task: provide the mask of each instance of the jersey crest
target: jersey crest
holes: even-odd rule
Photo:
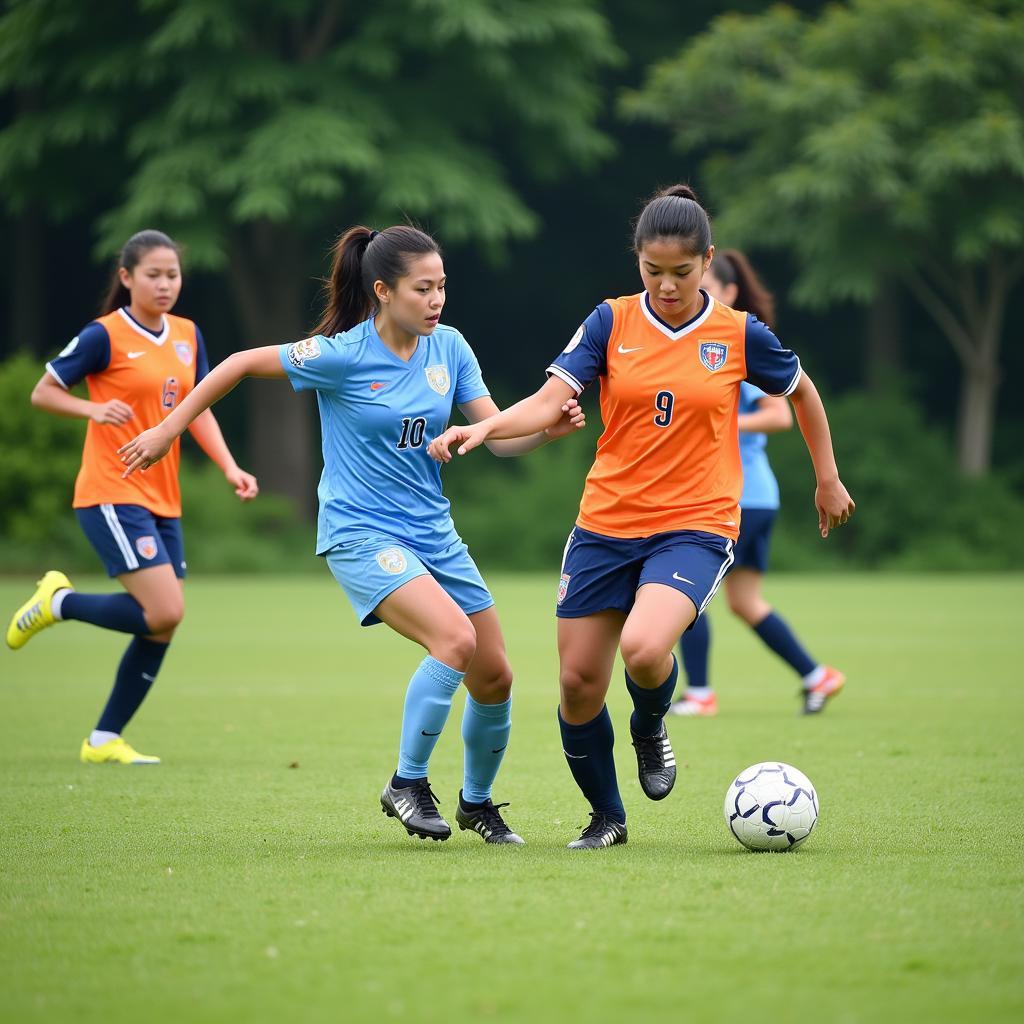
[[[174,342],[174,349],[177,356],[183,365],[187,366],[191,366],[193,361],[193,351],[191,345],[186,342]]]
[[[725,364],[727,358],[729,346],[721,342],[713,341],[701,343],[699,347],[699,356],[702,363],[708,370],[713,372],[722,368]]]
[[[428,384],[435,392],[442,396],[447,394],[450,388],[451,382],[447,367],[442,364],[425,367],[425,373]]]

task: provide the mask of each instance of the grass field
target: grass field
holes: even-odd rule
[[[630,829],[629,845],[587,855],[564,850],[587,817],[563,760],[554,716],[557,680],[550,578],[492,578],[517,676],[513,737],[496,792],[526,848],[490,848],[466,832],[441,845],[412,840],[378,809],[378,792],[394,767],[403,690],[419,652],[381,627],[361,631],[328,574],[321,578],[195,579],[188,584],[189,613],[152,696],[127,734],[139,748],[165,758],[160,768],[86,768],[76,754],[100,707],[124,638],[74,623],[51,630],[17,654],[0,652],[0,1021],[533,1021],[740,1021],[1011,1021],[1024,1015],[1024,829],[1021,656],[1024,651],[1024,580],[1018,577],[777,577],[769,593],[816,653],[848,671],[848,690],[819,718],[799,718],[793,678],[716,601],[713,667],[722,706],[718,719],[668,723],[681,767],[676,791],[661,805],[642,798],[626,729],[628,698],[617,682],[610,699]],[[804,847],[791,855],[753,855],[739,848],[722,821],[723,792],[737,770],[769,757],[792,762],[814,780],[823,806],[818,828]],[[451,821],[460,781],[460,698],[433,760],[430,778]],[[26,593],[25,581],[0,581],[0,608],[13,610]]]

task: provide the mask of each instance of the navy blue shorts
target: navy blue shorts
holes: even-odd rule
[[[769,559],[772,531],[778,513],[778,509],[742,509],[740,533],[734,549],[735,561],[732,569],[744,568],[754,570],[763,574],[767,572]]]
[[[733,542],[727,538],[701,531],[673,531],[636,539],[613,538],[593,533],[578,526],[571,531],[565,548],[558,591],[556,615],[562,618],[582,617],[604,610],[618,610],[628,614],[634,605],[637,588],[648,583],[660,583],[677,589],[692,600],[699,615],[709,603],[733,561]]]
[[[144,507],[130,504],[103,504],[74,510],[80,525],[111,577],[163,564],[171,564],[179,580],[186,576],[183,537],[180,518],[168,518],[156,516]]]

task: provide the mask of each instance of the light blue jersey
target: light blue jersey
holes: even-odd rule
[[[759,432],[741,432],[739,438],[743,477],[743,487],[739,503],[742,509],[778,509],[780,504],[778,484],[769,463],[766,451],[767,435]],[[759,401],[767,396],[763,390],[746,381],[742,381],[738,413],[742,415],[757,411]]]
[[[416,351],[406,363],[384,345],[371,318],[346,332],[330,338],[319,336],[279,347],[280,361],[295,391],[316,390],[320,416],[324,467],[318,489],[319,503],[317,554],[323,554],[368,532],[391,536],[422,552],[438,552],[459,540],[441,487],[440,466],[427,455],[427,444],[446,429],[453,407],[488,395],[476,357],[458,330],[439,324],[431,335],[419,337]]]

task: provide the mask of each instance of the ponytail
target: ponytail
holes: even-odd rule
[[[100,315],[105,315],[131,303],[131,291],[121,282],[119,270],[124,267],[130,274],[146,254],[155,248],[170,248],[180,257],[180,247],[165,233],[152,229],[146,229],[131,236],[122,248],[115,265],[110,283],[100,308]]]
[[[645,245],[657,239],[668,238],[680,242],[687,250],[695,255],[703,255],[711,247],[712,239],[709,217],[689,185],[677,184],[663,190],[647,202],[635,223],[633,244],[634,252],[638,254]]]
[[[355,226],[343,233],[333,245],[331,271],[325,282],[326,304],[320,320],[310,333],[327,337],[349,330],[375,313],[378,307],[374,284],[379,279],[392,289],[407,272],[411,257],[441,252],[439,245],[430,235],[411,226],[394,226],[376,232],[364,226]]]
[[[773,294],[769,291],[760,279],[744,254],[738,250],[730,249],[716,252],[709,270],[722,285],[736,284],[737,296],[733,304],[736,309],[751,313],[773,330],[775,326],[775,302]]]

